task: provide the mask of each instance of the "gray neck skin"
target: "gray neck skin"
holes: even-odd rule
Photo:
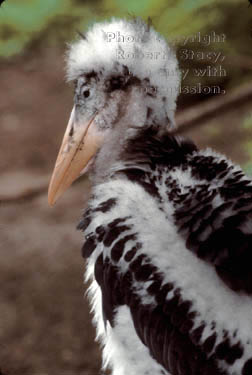
[[[89,176],[93,185],[101,183],[110,176],[113,171],[123,167],[123,162],[120,157],[122,153],[125,149],[126,143],[129,139],[133,139],[143,127],[147,127],[153,125],[152,119],[147,116],[150,103],[144,94],[138,88],[134,87],[128,95],[126,95],[120,106],[120,115],[117,121],[106,135],[102,146],[98,152],[91,167]],[[154,108],[156,100],[152,99],[152,112],[155,118],[157,118],[161,132],[168,130],[167,115],[165,110],[161,111],[158,107],[158,116],[155,116],[155,112]]]
[[[152,119],[148,118],[148,107],[152,106],[152,110],[151,112],[155,114],[155,99],[149,99],[139,87],[132,87],[130,91],[126,92],[120,104],[120,114],[115,122],[106,133],[103,145],[97,153],[93,163],[91,167],[89,176],[93,185],[103,182],[111,173],[114,169],[124,165],[122,160],[121,162],[120,155],[124,150],[127,140],[134,138],[142,127],[151,125],[150,120]],[[161,127],[164,128],[167,126],[167,116],[165,111],[158,110],[158,120]]]

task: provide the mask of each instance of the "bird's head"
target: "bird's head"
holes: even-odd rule
[[[144,126],[155,126],[168,129],[174,127],[174,114],[180,77],[176,56],[164,39],[149,25],[145,23],[140,19],[133,19],[129,21],[113,19],[111,21],[95,24],[77,41],[70,45],[67,55],[67,77],[69,81],[73,81],[75,86],[74,105],[58,156],[49,188],[49,203],[53,204],[72,183],[79,176],[88,170],[94,161],[98,168],[98,159],[107,165],[117,157],[126,139],[132,137]]]

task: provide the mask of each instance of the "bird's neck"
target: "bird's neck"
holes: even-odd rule
[[[197,150],[196,146],[190,141],[184,138],[172,135],[164,127],[155,125],[149,126],[144,126],[140,129],[131,128],[129,135],[123,140],[119,146],[115,144],[113,149],[113,141],[110,145],[110,150],[108,146],[102,149],[97,159],[92,175],[92,180],[95,184],[102,182],[108,178],[118,175],[118,173],[126,175],[130,173],[137,174],[146,173],[150,173],[159,166],[165,166],[171,169],[186,162],[188,155]],[[118,143],[118,138],[114,140]]]
[[[139,165],[144,164],[153,168],[158,165],[164,165],[172,167],[180,165],[184,163],[188,155],[197,149],[193,142],[188,139],[174,135],[165,128],[154,126],[143,128],[138,132],[134,138],[128,140],[125,149],[121,154],[122,160],[129,161],[137,161]]]

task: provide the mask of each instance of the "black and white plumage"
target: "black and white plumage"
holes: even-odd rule
[[[179,82],[176,59],[161,37],[161,42],[156,40],[157,33],[140,21],[113,20],[109,23],[97,24],[88,31],[85,38],[72,46],[68,58],[68,77],[76,80],[75,105],[66,135],[56,166],[48,197],[51,202],[77,177],[69,177],[63,189],[56,184],[55,180],[62,182],[61,157],[65,158],[75,141],[74,134],[78,133],[84,111],[88,114],[88,127],[76,152],[80,152],[88,146],[86,139],[91,127],[95,127],[99,140],[96,153],[84,163],[90,170],[93,184],[92,195],[78,228],[84,232],[83,256],[87,259],[87,271],[86,278],[92,281],[89,292],[98,336],[103,346],[104,367],[110,366],[113,375],[252,375],[252,247],[252,182],[241,170],[224,156],[209,149],[200,151],[191,141],[173,135],[168,131],[173,126],[176,95],[165,93],[165,84],[177,88]],[[146,66],[138,61],[113,61],[113,47],[106,53],[103,35],[114,30],[119,30],[142,38],[133,48],[147,48],[146,43],[166,51],[167,58],[165,62],[151,61],[152,75],[148,78],[146,74]],[[177,73],[165,80],[160,80],[160,70],[165,64]],[[147,86],[156,88],[150,95],[149,89],[141,90]],[[118,48],[126,48],[121,41]],[[91,49],[95,42],[98,48]]]

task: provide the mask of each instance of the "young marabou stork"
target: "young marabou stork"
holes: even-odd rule
[[[149,25],[138,19],[129,21],[112,19],[112,21],[93,25],[83,37],[70,46],[67,58],[67,78],[75,82],[74,105],[49,187],[49,201],[52,205],[80,174],[89,170],[93,187],[88,206],[78,227],[84,232],[83,256],[87,259],[87,279],[91,279],[90,295],[98,336],[103,346],[104,367],[110,366],[113,375],[252,375],[252,184],[239,167],[233,164],[224,156],[209,149],[199,150],[192,142],[173,134],[175,104],[180,78],[176,57],[163,38]]]

